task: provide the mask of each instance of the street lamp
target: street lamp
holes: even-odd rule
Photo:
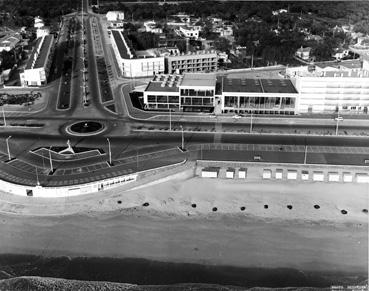
[[[253,119],[253,113],[251,113],[250,118],[250,128],[249,132],[252,133]]]
[[[112,165],[111,151],[111,147],[110,140],[111,139],[107,138],[109,153],[109,164]]]
[[[343,117],[338,115],[335,119],[336,123],[336,129],[335,133],[336,137],[338,135],[339,123],[341,121],[343,121]]]
[[[180,125],[181,131],[181,138],[182,136],[181,143],[181,150],[184,150],[184,132],[183,127],[184,126]]]
[[[51,145],[49,148],[49,157],[50,165],[51,173],[53,173],[53,166],[51,152]]]
[[[171,114],[171,110],[169,107],[169,131],[173,130],[172,129],[172,125]]]
[[[4,109],[4,106],[2,106],[2,112],[4,124],[4,128],[5,127],[7,126],[6,121]]]
[[[9,145],[9,139],[13,136],[8,136],[8,138],[6,138],[6,143],[8,155],[9,162],[11,159],[11,157]]]

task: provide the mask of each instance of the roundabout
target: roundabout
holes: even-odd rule
[[[97,121],[80,121],[67,126],[66,128],[66,132],[70,135],[75,136],[92,136],[97,135],[105,131],[106,130],[106,126],[102,123]]]

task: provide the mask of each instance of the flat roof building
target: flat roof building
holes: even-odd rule
[[[222,112],[248,113],[265,114],[296,114],[296,102],[298,98],[298,93],[291,81],[287,79],[236,79],[225,77],[220,77],[221,87],[221,108]]]
[[[112,30],[112,45],[116,59],[123,77],[133,78],[136,77],[145,77],[152,76],[156,74],[164,73],[165,65],[164,61],[164,57],[159,55],[153,50],[147,50],[145,54],[144,53],[136,54],[129,39],[124,35],[123,31],[117,30]]]
[[[286,69],[286,74],[294,84],[299,93],[299,97],[297,107],[297,111],[301,113],[330,113],[334,112],[347,113],[368,113],[369,103],[369,71],[358,65],[358,61],[348,61],[350,62],[330,63],[325,65],[313,66],[305,66]]]
[[[52,61],[53,54],[54,50],[54,43],[55,43],[53,35],[46,35],[37,39],[35,47],[32,52],[27,62],[23,73],[20,74],[21,82],[24,86],[39,86],[46,85],[49,72]]]
[[[216,51],[200,51],[191,53],[183,54],[179,54],[171,55],[166,57],[166,68],[167,68],[166,72],[170,74],[176,73],[180,74],[188,72],[212,72],[217,70],[218,66],[218,57]]]
[[[144,92],[144,102],[146,109],[158,110],[163,109],[167,110],[194,111],[210,111],[214,109],[214,99],[216,82],[216,78],[214,74],[193,74],[187,73],[183,75],[157,75],[147,86]]]

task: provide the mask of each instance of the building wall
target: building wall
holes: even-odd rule
[[[208,72],[216,71],[218,67],[218,58],[216,53],[210,53],[208,54],[190,54],[175,56],[168,56],[166,59],[167,67],[166,69],[169,74],[177,73],[192,72],[199,72],[210,71]]]
[[[223,92],[221,96],[221,106],[222,112],[226,112],[233,111],[239,113],[243,113],[284,114],[296,114],[296,105],[298,97],[298,93],[254,93],[232,92]]]
[[[362,112],[366,112],[369,106],[369,78],[359,77],[296,77],[296,88],[299,93],[299,98],[297,111],[301,113],[309,112],[313,113],[332,112],[336,111],[337,107],[340,112],[353,112],[357,113]]]
[[[166,91],[160,92],[146,92],[145,90],[144,95],[144,102],[146,109],[157,110],[161,109],[165,110],[171,108],[169,109],[176,110],[176,111],[180,109],[180,102],[179,91],[177,92],[170,92]]]
[[[47,80],[52,62],[55,47],[54,46],[55,42],[53,37],[52,39],[52,43],[50,49],[48,53],[43,67],[41,67],[30,69],[26,69],[20,76],[21,81],[22,85],[27,86],[42,86],[47,84]]]
[[[149,77],[155,74],[164,73],[165,66],[164,63],[164,57],[158,57],[154,58],[130,59],[121,59],[118,61],[121,71],[123,77],[131,78],[138,77]]]

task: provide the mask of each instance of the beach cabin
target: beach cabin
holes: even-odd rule
[[[328,181],[331,182],[339,182],[340,180],[340,176],[338,172],[329,172],[328,175]]]
[[[233,168],[227,168],[226,173],[226,178],[229,179],[233,179],[235,174],[235,169]]]
[[[357,173],[356,176],[356,182],[359,183],[369,183],[369,175],[365,173]]]
[[[287,179],[290,180],[296,180],[297,178],[297,170],[288,170],[287,173]]]
[[[309,171],[303,170],[301,173],[301,178],[304,182],[305,181],[309,180]]]
[[[313,174],[313,181],[317,181],[322,182],[324,181],[324,173],[321,171],[314,171]]]
[[[238,172],[238,178],[241,179],[245,179],[247,175],[247,169],[245,168],[240,168]]]
[[[348,183],[353,181],[353,177],[352,173],[346,172],[344,172],[343,175],[343,182],[344,182]]]
[[[213,167],[206,167],[208,168],[203,168],[201,173],[201,177],[204,178],[217,178],[219,173],[219,168]]]
[[[276,169],[275,176],[276,179],[283,179],[283,169]]]
[[[262,178],[265,179],[271,179],[272,175],[272,170],[270,169],[264,169],[263,171]]]

